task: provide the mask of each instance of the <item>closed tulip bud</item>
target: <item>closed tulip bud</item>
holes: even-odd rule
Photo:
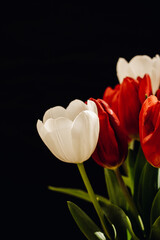
[[[159,168],[160,166],[160,102],[157,98],[157,97],[152,95],[147,98],[143,104],[140,113],[139,119],[140,139],[142,149],[147,160],[152,166]]]
[[[91,100],[96,103],[98,111],[98,113],[100,124],[100,130],[98,143],[94,152],[92,155],[93,158],[96,162],[97,163],[105,168],[113,169],[116,168],[122,164],[127,154],[128,149],[127,138],[122,129],[120,125],[120,122],[116,115],[105,101],[101,99],[96,100],[92,98],[89,100]]]
[[[89,159],[95,149],[98,140],[99,132],[99,119],[97,115],[97,109],[96,104],[92,101],[87,100],[87,104],[79,100],[73,100],[66,109],[60,106],[54,107],[46,111],[43,118],[43,122],[38,119],[37,125],[37,129],[40,136],[43,141],[49,149],[56,157],[62,161],[66,162],[75,163],[81,163]]]

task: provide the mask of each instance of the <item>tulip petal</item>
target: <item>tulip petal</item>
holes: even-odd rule
[[[74,155],[72,144],[71,129],[73,124],[72,121],[66,118],[59,118],[55,120],[51,119],[50,118],[47,122],[48,125],[48,122],[54,125],[53,126],[52,132],[50,132],[49,136],[54,144],[54,148],[52,151],[54,155],[58,154],[60,155],[59,159],[65,162],[72,162],[73,164],[74,160],[75,162]]]
[[[67,162],[72,162],[74,161],[73,156],[72,141],[71,137],[71,133],[72,121],[66,118],[60,118],[56,119],[48,119],[44,125],[43,124],[40,120],[38,124],[37,122],[37,128],[40,135],[42,139],[46,145],[55,156],[62,161]]]
[[[73,147],[75,152],[75,156],[76,162],[82,162],[88,159],[89,159],[95,148],[98,140],[99,132],[99,119],[97,115],[93,112],[87,110],[82,112],[76,117],[76,118],[73,123],[72,132]]]
[[[68,118],[73,121],[78,114],[83,111],[87,110],[87,106],[83,101],[76,99],[74,100],[70,103],[66,109],[67,114],[66,112]]]
[[[98,114],[98,112],[96,104],[92,101],[90,100],[88,100],[87,103],[88,110],[92,111],[92,112],[96,113],[97,116]]]
[[[37,129],[40,136],[42,140],[49,149],[56,157],[60,159],[61,157],[59,153],[58,152],[58,151],[54,145],[54,144],[51,137],[50,137],[48,132],[44,126],[45,125],[41,122],[43,121],[38,120],[37,123]]]
[[[36,128],[37,126],[37,130],[42,140],[44,141],[43,138],[44,140],[45,136],[47,133],[46,129],[45,129],[43,124],[42,121],[38,120],[37,123]]]
[[[146,158],[149,163],[155,167],[160,167],[160,150],[159,146],[160,132],[160,103],[156,97],[154,96],[149,96],[145,101],[142,106],[139,118],[140,139],[140,140],[143,151]]]
[[[149,74],[151,73],[152,67],[152,60],[149,56],[145,55],[138,55],[134,57],[130,60],[129,64],[132,70],[135,74],[136,77],[135,78],[139,76],[142,78],[143,78],[144,74],[148,73]]]
[[[124,78],[127,77],[129,77],[136,78],[136,77],[133,70],[131,68],[127,61],[123,58],[119,58],[117,64],[116,69],[117,73],[117,77],[118,77],[120,83],[122,83]]]
[[[152,89],[154,95],[159,88],[160,84],[160,58],[157,54],[156,57],[153,58],[153,63],[151,75],[150,78],[151,76]]]
[[[143,78],[138,77],[137,79],[139,79],[139,88],[138,93],[141,104],[143,104],[144,100],[145,102],[146,97],[147,95],[147,97],[151,95],[152,95],[152,89],[150,76],[147,74],[145,74]]]
[[[130,138],[137,136],[137,135],[139,131],[139,114],[141,106],[141,105],[138,94],[138,89],[139,85],[138,81],[128,77],[126,77],[121,85],[119,96],[119,100],[118,113],[119,118],[122,127]]]
[[[66,111],[63,107],[59,106],[58,106],[51,108],[46,111],[43,117],[43,121],[44,123],[50,118],[55,119],[61,117],[65,117],[66,115]]]

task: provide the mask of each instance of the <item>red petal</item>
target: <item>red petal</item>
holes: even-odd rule
[[[147,74],[145,74],[143,78],[138,77],[140,83],[139,84],[139,97],[141,104],[145,101],[145,99],[151,95],[152,95],[152,89],[150,76]]]

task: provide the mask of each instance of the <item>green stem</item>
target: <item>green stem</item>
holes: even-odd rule
[[[142,220],[140,216],[133,200],[125,184],[118,168],[114,170],[118,181],[122,191],[129,205],[133,215],[138,222],[143,232],[144,230],[144,226]]]
[[[84,167],[83,163],[79,163],[78,165],[77,163],[78,168],[84,183],[87,190],[90,198],[93,204],[99,218],[104,231],[104,232],[109,239],[111,239],[109,234],[105,226],[104,219],[104,215],[98,202],[95,195],[89,180]]]

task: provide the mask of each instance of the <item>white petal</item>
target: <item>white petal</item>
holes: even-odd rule
[[[73,160],[73,152],[71,135],[72,121],[66,118],[61,117],[63,118],[53,119],[48,119],[46,123],[45,124],[45,128],[49,131],[47,137],[52,143],[52,145],[50,148],[50,149],[55,156],[58,156],[59,159],[65,162],[72,162]]]
[[[51,136],[50,135],[50,134],[44,126],[45,125],[41,122],[43,121],[38,120],[37,123],[37,129],[40,136],[42,140],[52,153],[59,159],[61,158],[61,155],[60,155],[58,150]]]
[[[52,108],[51,108],[46,111],[43,117],[43,121],[44,123],[50,118],[57,119],[55,118],[61,117],[65,117],[66,113],[66,111],[63,107],[59,106],[57,106]]]
[[[126,77],[130,77],[135,78],[135,75],[127,61],[123,58],[119,58],[116,66],[117,76],[119,80],[120,83],[122,83],[124,78]]]
[[[139,75],[142,78],[146,73],[151,74],[152,66],[152,60],[149,56],[145,55],[138,55],[134,57],[130,60],[129,64],[132,70],[136,76],[136,79]]]
[[[37,123],[36,128],[37,126],[37,130],[42,140],[44,141],[45,137],[45,136],[47,133],[46,129],[45,129],[43,124],[42,121],[38,120]]]
[[[96,102],[94,102],[90,100],[87,101],[87,106],[88,110],[93,111],[95,113],[96,113],[97,116],[98,114],[98,112],[97,107],[95,103]]]
[[[68,105],[68,107],[66,109],[66,113],[67,111],[66,115],[69,119],[73,121],[77,115],[81,112],[85,110],[87,110],[87,105],[82,101],[77,99],[73,101]]]
[[[73,148],[75,152],[75,161],[76,163],[80,163],[88,159],[89,159],[95,148],[98,140],[99,132],[99,119],[97,115],[93,112],[89,111],[83,111],[85,112],[81,112],[76,118],[73,124],[72,133]]]
[[[153,68],[150,75],[151,80],[152,90],[152,91],[154,95],[159,88],[160,82],[160,75],[158,71],[156,70],[158,69]]]
[[[160,59],[159,55],[157,55],[153,58],[152,63],[153,63],[152,65],[152,69],[151,76],[150,74],[151,80],[153,93],[154,95],[159,88],[160,84]]]

